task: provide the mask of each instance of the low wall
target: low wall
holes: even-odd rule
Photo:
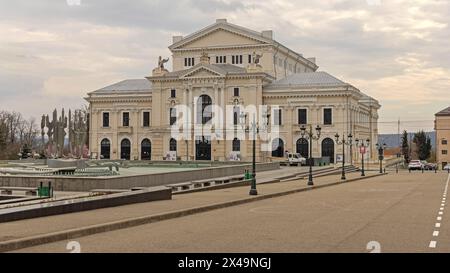
[[[173,172],[127,176],[93,177],[79,177],[57,176],[46,177],[40,176],[0,176],[0,186],[21,187],[38,187],[41,181],[46,185],[50,181],[55,191],[71,191],[86,192],[95,189],[129,189],[133,187],[150,187],[199,180],[243,174],[246,169],[251,169],[251,164],[243,164],[245,165],[224,166]],[[273,170],[279,169],[279,162],[273,162],[271,163],[257,163],[256,168],[257,172]]]
[[[137,191],[133,191],[102,196],[98,196],[75,199],[68,201],[57,201],[46,204],[46,203],[13,208],[8,208],[0,211],[0,223],[5,222],[41,217],[46,216],[77,212],[124,205],[138,203],[162,200],[170,200],[172,197],[172,190],[169,188],[161,186]]]

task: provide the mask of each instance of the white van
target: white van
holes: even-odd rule
[[[306,158],[302,157],[301,154],[297,153],[288,153],[288,162],[290,166],[295,165],[305,165],[306,163]]]

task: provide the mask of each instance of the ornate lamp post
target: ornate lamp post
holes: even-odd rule
[[[384,159],[384,150],[385,150],[387,146],[384,142],[382,145],[377,143],[376,146],[378,150],[379,161],[380,165],[380,174],[382,174],[383,173],[382,162]]]
[[[336,138],[336,142],[338,145],[342,145],[343,156],[342,161],[342,173],[341,180],[346,180],[345,169],[345,147],[346,145],[351,147],[352,143],[352,139],[353,137],[351,133],[347,136],[347,141],[343,136],[343,138],[340,142],[339,139],[340,137],[338,133],[336,133],[335,138]]]
[[[314,185],[313,181],[312,168],[313,164],[312,151],[312,142],[313,140],[317,140],[320,138],[321,132],[321,128],[318,124],[316,128],[315,127],[316,133],[316,135],[314,135],[312,127],[312,125],[309,126],[309,130],[306,129],[305,125],[300,126],[300,130],[302,138],[305,138],[309,140],[309,174],[308,185],[310,186]]]
[[[356,142],[356,146],[360,148],[360,152],[362,160],[362,165],[361,176],[365,176],[364,163],[364,156],[366,152],[366,148],[369,147],[370,141],[370,139],[362,140],[356,139],[355,142]]]
[[[256,136],[258,132],[259,134],[259,126],[256,120],[255,114],[253,114],[253,122],[250,124],[253,135],[252,145],[252,175],[251,188],[249,194],[250,195],[257,195],[256,182]],[[241,113],[240,117],[242,126],[245,127],[245,132],[249,133],[250,132],[250,128],[248,126],[245,126],[245,119],[246,119],[247,115],[243,113]]]

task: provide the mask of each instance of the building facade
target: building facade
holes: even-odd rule
[[[284,157],[286,152],[298,152],[305,156],[309,155],[309,140],[301,135],[301,126],[316,128],[318,124],[322,129],[320,140],[313,140],[312,157],[328,157],[332,163],[342,156],[342,146],[335,143],[335,133],[346,136],[351,133],[355,138],[371,140],[367,158],[377,159],[375,145],[378,140],[378,111],[381,107],[378,101],[365,94],[355,87],[336,78],[325,72],[319,72],[315,58],[306,58],[274,40],[272,31],[258,32],[228,23],[225,19],[219,19],[213,24],[186,37],[178,36],[173,37],[173,43],[169,48],[172,54],[172,73],[164,68],[165,60],[161,59],[151,75],[143,79],[126,80],[89,93],[86,99],[90,105],[90,148],[92,157],[109,159],[152,160],[206,160],[221,161],[234,160],[251,161],[253,129],[257,132],[256,144],[256,157],[259,162]],[[357,160],[360,154],[354,148],[352,154],[346,149],[346,161]]]
[[[450,131],[450,107],[449,107],[435,114],[435,120],[436,142],[436,161],[442,168],[450,163]]]

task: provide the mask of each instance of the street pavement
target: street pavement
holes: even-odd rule
[[[418,172],[409,173],[403,171],[398,174],[392,173],[388,175],[264,200],[140,226],[82,237],[72,240],[80,243],[81,252],[262,252],[369,252],[371,250],[385,252],[450,252],[450,218],[447,214],[447,194],[449,179],[448,173]],[[67,240],[19,250],[17,252],[67,252]],[[291,182],[263,185],[266,186],[287,187]]]

